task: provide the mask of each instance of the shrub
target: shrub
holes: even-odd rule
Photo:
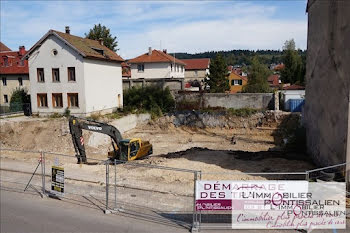
[[[49,118],[60,118],[64,115],[62,115],[58,113],[54,113],[50,115]]]
[[[65,117],[69,117],[70,115],[70,111],[68,107],[66,107],[63,114]]]
[[[10,101],[10,111],[22,111],[23,109],[23,104],[27,104],[30,103],[30,95],[27,94],[27,89],[17,88],[12,92],[12,95]]]
[[[164,89],[160,87],[154,86],[149,86],[138,88],[134,87],[124,92],[124,111],[135,113],[139,113],[145,111],[150,112],[156,115],[171,111],[174,108],[175,102],[170,92],[169,88]]]
[[[92,114],[88,117],[86,118],[92,120],[97,121],[101,118],[101,114],[98,112],[99,113],[94,113]]]

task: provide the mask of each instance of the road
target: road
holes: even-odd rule
[[[189,230],[182,227],[166,223],[162,224],[145,221],[137,219],[113,214],[107,215],[100,210],[72,204],[49,198],[42,199],[37,195],[19,193],[11,191],[1,190],[1,219],[0,221],[2,233],[9,232],[41,232],[45,233],[52,232],[119,232],[123,233],[142,232],[189,232]]]
[[[123,233],[150,232],[155,233],[159,232],[166,233],[190,232],[188,228],[179,225],[165,218],[163,219],[159,218],[154,220],[142,218],[142,216],[121,214],[104,214],[101,208],[94,204],[88,205],[82,203],[76,199],[62,200],[57,200],[50,198],[41,198],[37,193],[33,192],[23,193],[23,189],[12,189],[1,185],[0,194],[0,206],[1,211],[0,220],[0,233],[16,232],[20,233],[25,232],[41,232],[45,233],[54,232],[72,232],[76,233],[81,232],[114,232]],[[220,230],[220,232],[237,232],[256,233],[260,232],[269,233],[296,233],[299,231],[289,230],[267,230],[263,231],[259,230]],[[347,229],[335,231],[329,230],[316,230],[311,232],[320,233],[329,233],[333,232],[342,233],[349,232],[350,225],[349,219],[347,222]],[[216,230],[203,230],[200,232],[211,233],[218,232]]]

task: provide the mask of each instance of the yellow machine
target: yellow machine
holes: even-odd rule
[[[82,134],[82,130],[87,130],[104,134],[109,135],[112,143],[113,151],[108,152],[108,157],[113,160],[115,159],[125,161],[129,161],[137,159],[144,157],[153,153],[152,144],[149,143],[149,141],[143,141],[139,138],[123,139],[118,129],[111,125],[105,123],[82,118],[79,118],[71,116],[69,120],[69,124],[70,132],[72,136],[73,144],[76,152],[76,156],[78,160],[78,163],[87,163],[87,161],[84,143],[84,139]]]
[[[120,160],[129,161],[138,159],[149,155],[153,153],[152,144],[149,143],[149,141],[143,141],[139,138],[133,138],[131,139],[125,139],[121,140],[119,144],[120,148]],[[108,151],[108,157],[111,159],[115,158],[114,157],[114,151],[110,151],[109,153]]]

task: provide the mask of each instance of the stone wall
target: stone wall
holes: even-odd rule
[[[123,79],[123,90],[126,90],[132,88],[133,86],[138,87],[142,87],[152,85],[157,85],[164,88],[169,87],[170,91],[174,91],[183,90],[184,88],[184,78],[170,78],[154,79],[148,78],[146,79]]]
[[[274,104],[273,93],[238,93],[234,94],[224,93],[209,93],[187,92],[180,92],[175,95],[177,105],[178,104],[189,103],[199,108],[215,107],[232,108],[237,109],[242,108],[265,109],[274,109]]]
[[[349,50],[350,38],[350,1],[332,1],[308,0],[308,36],[306,85],[305,124],[307,132],[307,145],[308,151],[319,166],[326,166],[345,162],[346,158],[347,141],[348,129],[349,106],[350,76],[350,54]]]

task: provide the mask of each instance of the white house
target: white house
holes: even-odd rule
[[[63,113],[67,107],[74,115],[89,115],[94,112],[100,112],[104,113],[111,112],[115,109],[123,106],[122,83],[122,73],[121,64],[124,60],[114,52],[103,45],[102,40],[91,40],[72,35],[71,34],[68,26],[65,33],[52,30],[48,31],[24,56],[28,59],[29,67],[30,88],[31,96],[32,112],[44,115],[55,113]]]
[[[305,99],[305,87],[297,85],[294,84],[283,88],[283,89],[281,92],[283,93],[284,109],[286,110],[290,110],[291,106],[290,107],[290,102],[291,100],[300,99]]]
[[[146,53],[130,60],[127,61],[131,66],[131,79],[153,79],[176,78],[185,78],[185,63],[178,59],[168,54],[167,54],[166,50],[161,51],[157,50],[153,50],[150,46],[148,53]]]

